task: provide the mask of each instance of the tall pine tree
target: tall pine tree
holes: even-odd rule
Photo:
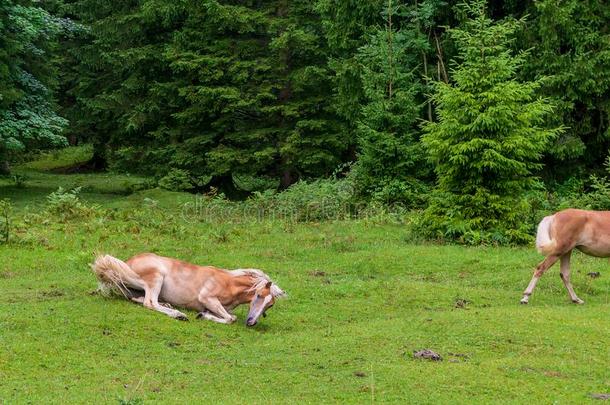
[[[365,45],[360,48],[357,57],[361,65],[361,79],[364,93],[361,115],[358,125],[359,157],[353,173],[361,193],[374,196],[386,202],[400,202],[412,205],[420,203],[423,197],[423,185],[419,179],[426,177],[426,162],[419,138],[419,120],[422,116],[422,102],[425,86],[420,76],[416,73],[422,61],[421,54],[429,52],[429,44],[427,39],[411,16],[417,13],[417,8],[404,6],[394,0],[388,0],[381,16],[385,23],[370,34]]]

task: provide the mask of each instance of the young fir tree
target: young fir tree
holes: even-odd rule
[[[57,44],[57,38],[65,29],[70,27],[70,22],[58,19],[30,1],[16,2],[9,0],[0,0],[0,173],[9,173],[9,156],[27,149],[36,149],[58,147],[67,144],[62,132],[68,122],[57,114],[53,96],[53,90],[55,86],[56,65],[52,53]]]
[[[419,138],[418,126],[422,111],[422,96],[425,86],[416,73],[420,63],[422,53],[427,52],[429,47],[428,41],[412,18],[401,17],[418,11],[414,8],[402,6],[394,0],[387,0],[382,16],[385,26],[376,29],[369,37],[366,44],[359,49],[357,58],[361,65],[361,78],[364,94],[358,126],[359,156],[353,172],[361,193],[374,196],[386,202],[400,201],[412,206],[421,202],[424,193],[422,184],[418,179],[426,177],[426,167],[425,156]]]
[[[452,83],[436,82],[433,100],[437,107],[438,121],[425,123],[423,141],[435,166],[438,182],[433,197],[419,225],[427,237],[449,239],[473,243],[484,241],[507,242],[523,242],[529,238],[524,219],[526,207],[523,194],[535,188],[537,182],[532,173],[540,168],[539,160],[548,143],[559,133],[559,129],[544,129],[545,118],[553,109],[549,100],[536,96],[541,81],[521,82],[515,79],[527,56],[523,52],[515,54],[510,48],[515,33],[521,22],[509,19],[496,23],[486,16],[485,0],[474,0],[460,7],[468,16],[462,27],[449,30],[459,52],[452,71]]]

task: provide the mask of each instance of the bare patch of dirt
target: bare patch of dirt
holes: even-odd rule
[[[560,378],[565,377],[565,375],[558,371],[552,370],[546,370],[542,373],[546,376],[551,377],[555,377]]]
[[[604,400],[610,400],[610,393],[591,393],[590,395],[593,399]]]
[[[11,272],[12,271],[5,270],[0,272],[0,279],[7,279],[11,278],[15,276],[15,273]]]
[[[468,305],[472,302],[470,300],[463,298],[459,298],[459,297],[455,299],[454,304],[454,308],[463,309],[467,309]]]
[[[413,357],[417,359],[422,359],[434,361],[441,361],[442,359],[441,355],[429,349],[422,349],[424,350],[414,351]]]
[[[309,275],[313,277],[318,277],[323,278],[322,282],[325,284],[331,284],[331,282],[330,278],[326,277],[327,275],[327,273],[323,271],[318,270],[314,270],[310,272],[309,271]]]
[[[52,298],[60,297],[65,295],[65,293],[61,290],[54,288],[55,289],[46,290],[41,292],[41,294],[43,297]]]
[[[453,353],[449,352],[451,353],[446,353],[449,358],[449,362],[455,363],[464,362],[470,359],[470,356],[466,354],[460,353]]]

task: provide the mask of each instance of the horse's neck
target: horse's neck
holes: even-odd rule
[[[247,275],[238,276],[232,277],[231,284],[231,289],[233,293],[235,300],[240,304],[246,303],[251,301],[255,294],[251,289],[253,285],[254,280],[251,276]]]

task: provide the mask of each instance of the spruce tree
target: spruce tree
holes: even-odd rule
[[[170,40],[176,27],[180,25],[186,12],[182,2],[173,3],[157,0],[115,2],[106,0],[76,0],[68,9],[90,28],[88,35],[80,38],[83,43],[77,44],[67,57],[67,61],[77,61],[68,79],[67,93],[77,101],[70,114],[75,117],[74,123],[85,135],[85,140],[94,144],[94,163],[99,168],[106,166],[106,153],[111,152],[110,160],[114,168],[153,174],[169,159],[169,155],[157,147],[172,144],[171,130],[174,126],[172,114],[174,113],[173,92],[165,85],[170,79],[170,70],[164,55],[165,47]]]
[[[268,0],[252,4],[235,1],[211,1],[189,3],[189,13],[184,25],[174,37],[166,52],[173,79],[171,86],[175,87],[179,96],[175,117],[177,121],[176,133],[181,141],[175,145],[175,157],[170,164],[189,173],[202,186],[211,185],[230,191],[241,187],[238,179],[246,177],[264,177],[274,180],[266,183],[285,188],[299,179],[329,174],[343,161],[348,142],[331,107],[331,100],[328,96],[331,91],[326,53],[318,17],[309,1]]]
[[[528,229],[523,220],[526,209],[524,194],[536,187],[537,181],[533,174],[541,168],[540,157],[549,143],[559,133],[559,129],[545,129],[545,118],[554,110],[549,100],[537,95],[541,81],[517,81],[517,75],[525,60],[526,52],[514,53],[511,49],[515,33],[522,21],[510,19],[494,22],[486,14],[484,0],[475,0],[459,7],[468,16],[461,27],[450,30],[450,35],[455,42],[459,53],[451,71],[452,79],[450,83],[436,82],[433,98],[439,121],[425,123],[423,142],[435,167],[438,181],[433,197],[420,222],[420,227],[426,236],[474,243],[484,241],[507,242],[522,242],[528,239]]]
[[[333,104],[337,112],[346,122],[348,131],[354,134],[352,144],[353,148],[357,145],[355,133],[360,114],[360,107],[364,94],[362,87],[360,65],[356,58],[357,50],[365,44],[369,31],[379,23],[379,17],[385,5],[385,0],[360,1],[356,0],[317,0],[317,8],[324,28],[324,32],[329,48],[329,65],[333,75]]]
[[[359,49],[357,59],[361,66],[361,78],[364,95],[358,127],[359,157],[353,173],[361,193],[374,196],[386,202],[400,202],[412,206],[421,202],[423,185],[419,179],[426,177],[426,162],[419,138],[418,124],[422,114],[422,95],[426,87],[416,72],[420,64],[422,52],[428,52],[428,41],[411,18],[401,17],[417,11],[413,6],[408,8],[393,0],[387,0],[383,14],[384,24],[376,29],[368,36],[366,44]]]
[[[280,187],[285,188],[300,178],[309,178],[329,175],[347,158],[346,154],[351,140],[335,113],[330,96],[332,92],[331,73],[327,65],[328,49],[324,41],[320,18],[314,8],[314,3],[308,0],[279,0],[275,18],[271,27],[271,41],[269,47],[272,57],[274,84],[278,92],[277,98],[263,108],[263,112],[270,117],[271,126],[277,128],[275,141],[278,159],[274,164],[272,171],[280,176]]]
[[[237,192],[233,175],[241,173],[263,174],[277,153],[273,145],[273,128],[269,129],[268,116],[263,115],[262,106],[277,98],[277,90],[273,85],[273,68],[268,50],[270,17],[273,12],[274,1],[259,2],[255,8],[240,1],[225,1],[207,0],[187,2],[188,15],[183,25],[174,35],[165,52],[165,57],[171,72],[171,82],[167,85],[176,95],[176,126],[171,128],[175,142],[162,147],[171,153],[166,164],[187,173],[195,187],[215,186],[229,193]]]

